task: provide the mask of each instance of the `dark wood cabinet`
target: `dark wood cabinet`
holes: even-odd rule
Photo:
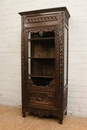
[[[22,113],[24,118],[26,116],[26,112],[32,112],[37,115],[41,117],[53,115],[52,116],[58,117],[59,121],[61,124],[63,120],[63,116],[67,113],[67,103],[68,83],[68,20],[70,16],[68,11],[66,7],[62,7],[60,8],[56,8],[40,10],[25,12],[18,13],[21,15],[22,26],[21,39],[21,47],[22,75]]]

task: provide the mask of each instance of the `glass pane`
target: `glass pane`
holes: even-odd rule
[[[38,86],[46,86],[50,84],[50,81],[52,81],[54,77],[55,71],[54,67],[55,65],[55,43],[54,32],[52,31],[50,32],[44,32],[40,34],[38,33],[29,33],[28,40],[29,38],[28,47],[28,73],[30,78],[33,82],[35,84]]]
[[[67,51],[68,39],[67,34],[68,36],[68,31],[66,27],[65,26],[64,32],[65,30],[64,35],[64,86],[68,85],[67,84],[67,57],[68,59],[67,55]]]

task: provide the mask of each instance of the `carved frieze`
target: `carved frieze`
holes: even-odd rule
[[[44,32],[48,32],[55,31],[56,26],[54,25],[50,26],[39,26],[26,28],[26,32],[29,33],[29,32],[33,33],[37,33],[38,32],[42,34]]]
[[[51,115],[55,117],[58,117],[58,111],[56,110],[49,110],[51,109],[47,110],[48,109],[44,110],[42,107],[42,109],[38,109],[34,108],[31,107],[31,109],[30,107],[28,111],[35,113],[33,114],[40,116],[38,117],[42,117],[47,116],[47,117]],[[45,109],[45,106],[44,107]]]
[[[32,16],[34,17],[27,16],[25,19],[25,23],[32,23],[41,22],[54,21],[58,20],[58,14],[53,14],[55,15],[51,15],[39,16]]]

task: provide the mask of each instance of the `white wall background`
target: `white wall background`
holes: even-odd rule
[[[25,11],[48,8],[65,6],[67,7],[69,11],[71,16],[69,22],[70,27],[69,28],[69,79],[69,84],[68,105],[68,114],[78,115],[81,116],[86,116],[87,118],[87,0],[0,0],[0,104],[15,106],[19,107],[21,104],[21,18],[19,14],[18,16],[18,12]]]

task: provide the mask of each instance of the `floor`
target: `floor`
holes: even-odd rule
[[[37,116],[31,115],[27,115],[26,119],[25,117],[24,119],[21,115],[21,108],[17,108],[5,106],[0,105],[0,130],[87,130],[87,118],[81,117],[77,117],[69,115],[64,117],[64,120],[62,125],[61,126],[58,122],[58,119],[54,118],[41,118]]]

